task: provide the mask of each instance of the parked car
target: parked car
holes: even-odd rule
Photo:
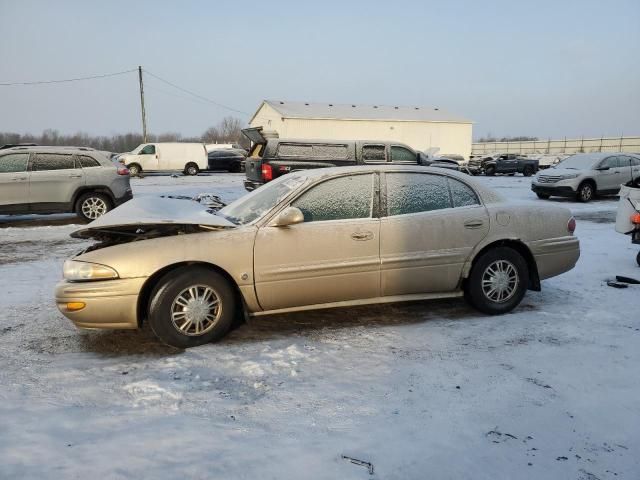
[[[168,143],[148,143],[140,145],[130,153],[121,154],[118,159],[127,166],[132,176],[138,176],[145,172],[160,172],[181,171],[186,175],[196,175],[202,170],[206,170],[208,166],[208,160],[206,148],[203,143]]]
[[[245,189],[250,191],[280,176],[295,170],[300,170],[330,167],[388,163],[416,165],[420,163],[419,153],[406,145],[396,142],[372,141],[320,140],[265,138],[262,134],[262,127],[243,129],[244,134],[254,144],[245,162],[246,179],[244,183]]]
[[[495,154],[495,155],[483,157],[475,157],[469,161],[468,169],[475,174],[484,174],[491,176],[498,174],[511,174],[520,173],[526,176],[531,176],[539,170],[539,165],[538,160],[528,158],[515,154]]]
[[[208,170],[226,170],[230,172],[240,172],[244,167],[244,162],[246,158],[246,153],[244,150],[234,149],[217,149],[209,151],[208,155]]]
[[[128,169],[111,161],[97,152],[65,147],[17,147],[0,152],[0,214],[55,213],[74,212],[86,221],[92,221],[119,205],[132,198]]]
[[[593,199],[595,195],[617,194],[622,184],[628,183],[634,186],[640,186],[640,156],[632,154],[597,152],[599,153],[583,153],[570,156],[555,166],[540,173],[533,179],[531,188],[539,198],[544,199],[555,196],[575,198],[582,202],[588,202]]]
[[[579,257],[579,241],[573,234],[576,223],[568,209],[553,205],[510,204],[469,176],[447,170],[416,166],[379,165],[316,169],[289,173],[213,213],[197,202],[165,198],[140,197],[71,235],[80,238],[93,238],[100,242],[64,264],[64,280],[57,285],[55,295],[58,309],[80,328],[139,328],[146,320],[161,341],[183,349],[224,337],[236,314],[255,315],[332,307],[465,296],[476,309],[489,314],[507,313],[519,304],[527,289],[540,290],[540,281],[572,269]]]

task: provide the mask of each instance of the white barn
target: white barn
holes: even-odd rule
[[[336,104],[264,100],[249,122],[251,127],[262,127],[267,132],[275,132],[281,138],[397,141],[408,145],[415,149],[424,151],[434,147],[439,148],[439,154],[457,154],[469,159],[472,146],[472,121],[448,113],[438,108],[376,105]]]

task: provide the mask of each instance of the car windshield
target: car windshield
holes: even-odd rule
[[[279,203],[292,192],[305,182],[304,177],[294,174],[288,174],[277,179],[261,187],[218,211],[217,214],[237,225],[244,225],[252,222],[260,217]]]
[[[577,154],[569,157],[557,164],[554,168],[578,169],[579,170],[591,169],[594,164],[602,158],[600,157],[597,158],[592,155],[586,154]]]

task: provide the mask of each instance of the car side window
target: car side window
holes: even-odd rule
[[[415,153],[406,148],[399,146],[391,146],[391,161],[397,163],[409,163],[413,164],[417,163],[417,157]]]
[[[386,181],[386,196],[388,215],[390,216],[432,211],[452,207],[447,178],[439,175],[416,173],[390,173],[385,175]]]
[[[480,205],[480,202],[476,194],[469,186],[458,180],[452,178],[448,178],[449,185],[454,208],[466,206]]]
[[[155,146],[153,145],[146,145],[140,152],[141,155],[145,155],[149,154],[150,155],[154,155],[156,152]]]
[[[341,177],[328,180],[313,187],[304,193],[291,204],[299,209],[303,212],[305,222],[312,222],[347,219],[370,218],[372,214],[373,198],[373,174],[362,174]]]
[[[25,172],[27,169],[29,154],[21,153],[19,154],[11,154],[5,155],[0,157],[0,173],[4,173]]]
[[[635,157],[629,157],[631,160],[631,165],[634,166],[640,166],[640,159]]]
[[[75,169],[75,164],[72,154],[38,153],[32,164],[32,171],[45,171],[67,169]]]
[[[605,159],[600,165],[600,167],[618,168],[618,158],[617,156],[613,156]]]
[[[386,162],[385,145],[362,145],[362,158],[365,163],[382,163]]]
[[[313,152],[313,148],[311,144],[279,143],[277,151],[277,157],[311,157]]]
[[[83,155],[78,157],[78,159],[82,168],[99,167],[100,165],[94,158],[87,156]]]

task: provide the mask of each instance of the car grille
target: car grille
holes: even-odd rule
[[[555,183],[561,180],[563,178],[560,176],[544,175],[540,175],[538,178],[538,182],[541,183]]]

